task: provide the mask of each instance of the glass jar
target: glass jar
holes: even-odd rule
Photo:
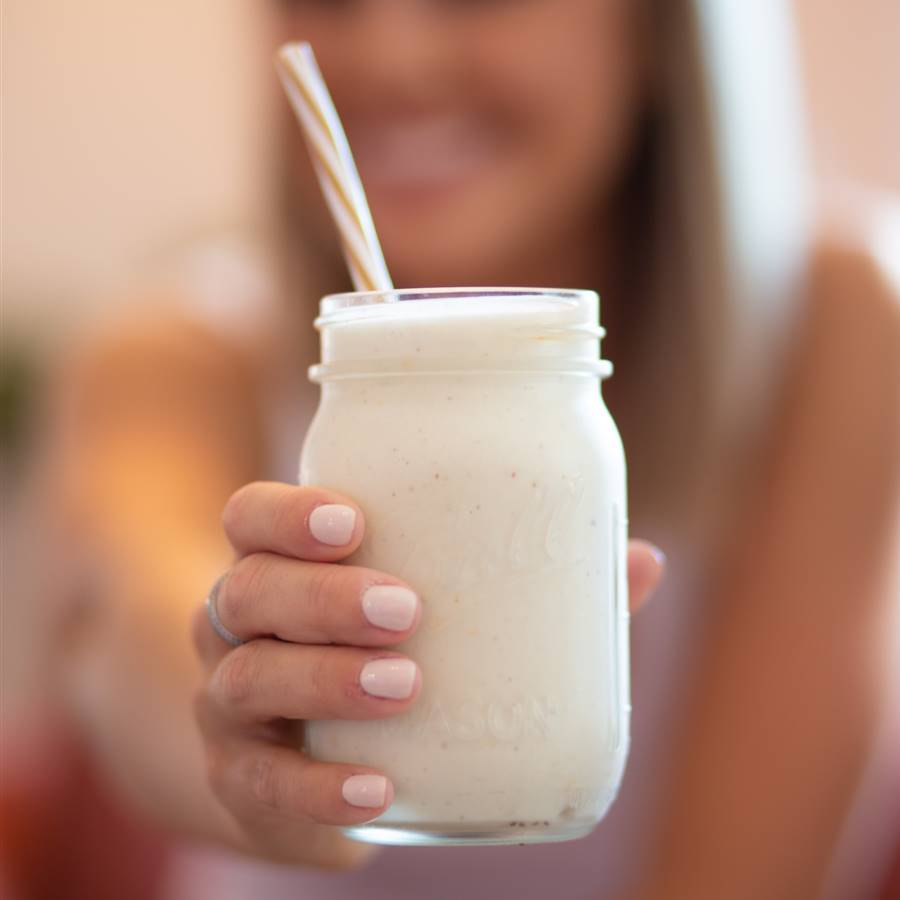
[[[617,429],[601,398],[599,382],[612,368],[599,358],[598,297],[593,292],[528,289],[449,289],[340,294],[321,301],[322,362],[310,374],[321,386],[321,401],[301,454],[300,482],[334,489],[355,498],[366,515],[366,537],[349,562],[389,572],[407,581],[422,598],[423,616],[417,633],[398,648],[421,665],[423,690],[410,712],[382,721],[312,721],[305,726],[305,750],[318,759],[366,764],[386,772],[395,786],[395,803],[377,820],[345,830],[354,839],[387,844],[526,843],[576,838],[588,834],[609,808],[620,782],[628,747],[629,697],[625,461]]]

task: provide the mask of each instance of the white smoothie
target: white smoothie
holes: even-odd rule
[[[387,842],[513,842],[572,838],[588,832],[604,814],[619,785],[628,745],[628,678],[625,469],[620,439],[600,396],[596,295],[526,296],[520,292],[504,296],[411,300],[328,312],[321,321],[324,364],[313,372],[323,385],[322,400],[304,447],[299,480],[346,492],[360,503],[368,521],[365,542],[350,561],[396,574],[419,591],[425,612],[417,634],[398,648],[420,663],[424,690],[410,713],[377,722],[332,721],[307,723],[306,749],[318,759],[362,763],[384,770],[395,783],[396,801],[378,821],[350,831],[356,837]]]

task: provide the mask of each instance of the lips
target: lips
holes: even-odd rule
[[[421,190],[457,186],[461,182],[476,176],[497,159],[502,144],[493,126],[470,116],[445,115],[378,122],[348,123],[348,131],[356,161],[366,185],[375,190]]]

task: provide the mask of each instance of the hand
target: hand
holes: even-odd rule
[[[319,762],[302,754],[296,721],[310,719],[378,719],[407,711],[420,691],[421,674],[415,662],[389,648],[411,637],[421,618],[421,605],[412,588],[388,573],[338,563],[357,549],[364,535],[364,516],[352,500],[319,488],[257,483],[241,488],[228,502],[222,519],[238,560],[221,581],[215,604],[222,625],[245,643],[234,648],[215,633],[203,608],[194,617],[194,641],[207,673],[196,703],[196,714],[206,748],[210,783],[217,797],[239,822],[253,852],[285,861],[310,862],[310,846],[328,847],[323,855],[364,857],[370,850],[344,839],[336,828],[366,822],[386,811],[393,799],[393,786],[383,774],[366,766]],[[629,549],[629,576],[634,608],[645,599],[661,576],[662,564],[651,545],[633,541]]]

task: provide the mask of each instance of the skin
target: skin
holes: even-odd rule
[[[392,575],[335,566],[359,543],[366,525],[360,515],[348,547],[323,547],[307,531],[308,513],[317,503],[354,501],[318,490],[254,482],[262,468],[260,403],[271,358],[177,323],[158,323],[97,342],[70,370],[61,402],[53,510],[58,546],[73,551],[66,586],[91,584],[92,613],[68,631],[58,661],[65,698],[112,781],[138,808],[174,829],[272,859],[333,868],[359,866],[376,850],[345,840],[333,826],[368,820],[380,810],[354,808],[341,799],[342,779],[369,769],[311,762],[288,744],[284,721],[339,713],[364,718],[396,714],[415,702],[370,698],[358,687],[358,672],[368,658],[387,656],[407,634],[374,629],[361,617],[360,590],[368,582],[396,583]],[[900,308],[896,289],[856,234],[819,239],[811,261],[809,297],[763,467],[765,490],[733,511],[712,585],[688,714],[672,757],[671,792],[641,898],[814,898],[887,702],[888,640],[897,599],[888,582],[900,513]],[[283,5],[280,34],[312,39],[357,153],[390,264],[400,283],[516,282],[590,284],[603,266],[604,204],[623,166],[641,101],[644,65],[637,3],[567,0],[570,16],[554,15],[556,1],[462,3],[401,0],[306,1]],[[413,135],[448,110],[463,120],[464,141],[491,147],[464,171],[421,170],[405,179],[368,146]],[[660,565],[647,545],[632,542],[628,567],[633,598],[639,603],[660,577]],[[234,650],[217,638],[196,603],[224,571],[219,610],[227,627],[251,641]],[[294,136],[298,159],[293,185],[303,203],[316,194]],[[392,121],[386,138],[371,121]]]
[[[405,712],[415,701],[422,685],[419,671],[409,700],[370,697],[359,684],[362,667],[371,660],[403,657],[389,648],[413,635],[422,614],[420,605],[410,628],[392,632],[368,623],[361,600],[367,586],[404,583],[382,572],[346,565],[334,565],[358,548],[366,532],[362,512],[346,497],[314,488],[299,488],[273,483],[253,483],[233,494],[224,510],[225,531],[239,561],[226,574],[216,600],[221,623],[247,643],[234,650],[212,631],[205,609],[197,610],[193,625],[194,641],[209,678],[196,703],[197,718],[206,741],[210,781],[219,799],[246,827],[247,837],[266,853],[293,860],[311,828],[323,825],[347,825],[365,822],[387,809],[394,796],[389,780],[384,804],[373,807],[352,807],[342,796],[341,786],[348,777],[381,774],[369,767],[315,762],[297,751],[296,721],[306,719],[377,719]],[[317,506],[344,502],[358,511],[351,542],[338,548],[318,542],[309,531],[309,516]],[[649,545],[633,540],[629,552],[629,577],[636,610],[659,580],[663,566]]]
[[[177,831],[271,859],[330,868],[361,865],[375,850],[345,839],[332,825],[363,821],[378,812],[351,807],[340,798],[342,778],[370,770],[313,763],[285,744],[285,720],[337,713],[365,718],[398,713],[410,704],[364,697],[356,675],[369,656],[393,655],[389,647],[407,636],[365,626],[360,594],[364,583],[398,583],[391,575],[334,565],[358,547],[366,525],[360,512],[351,543],[340,549],[318,544],[308,532],[308,513],[322,503],[356,504],[329,491],[256,482],[234,490],[261,466],[252,425],[258,418],[252,363],[229,348],[175,323],[112,337],[71,367],[58,438],[60,453],[52,496],[65,498],[61,515],[54,507],[57,544],[73,550],[66,584],[96,583],[91,615],[70,630],[58,661],[60,688],[112,783],[140,812]],[[632,541],[628,560],[633,609],[637,609],[661,576],[661,564],[649,545]],[[197,600],[223,571],[227,573],[217,606],[225,626],[251,641],[234,651],[214,634]],[[267,694],[263,686],[281,678],[293,688]],[[278,647],[256,633],[284,638]],[[264,710],[265,695],[276,705]],[[136,415],[122,416],[123,404]]]
[[[395,283],[416,286],[456,284],[589,284],[597,278],[598,253],[603,254],[604,206],[626,160],[646,83],[641,5],[633,0],[565,0],[566,15],[553,0],[478,0],[460,3],[456,0],[346,0],[340,3],[287,0],[276,23],[275,43],[302,38],[311,42],[350,141]],[[318,186],[307,163],[301,135],[285,105],[283,132],[293,148],[295,190],[302,209],[322,209]],[[332,233],[323,213],[322,228]]]

